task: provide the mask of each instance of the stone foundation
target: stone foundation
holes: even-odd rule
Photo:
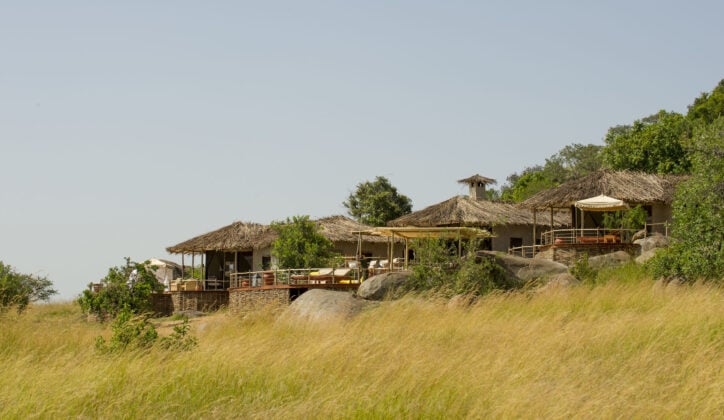
[[[270,305],[281,306],[288,306],[291,300],[292,289],[284,288],[272,288],[266,289],[262,288],[257,290],[239,289],[229,291],[229,310],[231,314],[243,314],[262,309]]]
[[[154,316],[170,316],[174,312],[173,303],[172,297],[170,293],[153,293],[151,296],[152,309],[154,313]]]
[[[224,306],[228,306],[229,302],[229,295],[227,291],[177,291],[170,293],[173,305],[173,312],[186,311],[212,312],[217,310]]]

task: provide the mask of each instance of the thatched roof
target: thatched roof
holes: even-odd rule
[[[476,200],[467,196],[456,196],[450,199],[398,218],[388,222],[388,226],[396,227],[409,226],[425,227],[444,226],[465,226],[476,227],[502,225],[533,225],[533,216],[531,211],[519,208],[512,204],[508,203],[483,200]],[[565,224],[567,220],[560,220],[561,225]]]
[[[167,248],[168,253],[200,253],[208,251],[249,251],[270,246],[273,241],[277,238],[277,234],[270,226],[253,223],[246,223],[237,221],[229,225]],[[353,233],[366,230],[372,227],[357,222],[344,216],[338,215],[315,220],[322,234],[333,242],[358,242],[359,233]],[[386,242],[386,238],[372,237],[364,237],[364,242]]]
[[[601,170],[579,179],[567,182],[557,187],[537,193],[519,204],[523,207],[540,209],[545,208],[567,208],[573,205],[576,201],[600,195],[605,195],[619,199],[629,204],[650,204],[657,203],[670,204],[673,199],[676,184],[685,177],[679,176],[650,174],[641,172]]]
[[[469,184],[473,183],[494,184],[498,182],[494,179],[484,177],[478,174],[477,174],[467,178],[456,181],[459,183]]]
[[[320,228],[320,233],[333,242],[357,242],[359,237],[359,233],[354,233],[371,229],[370,226],[357,222],[347,217],[339,215],[317,219],[316,222]],[[370,237],[363,237],[365,242],[387,242],[386,238]]]
[[[198,236],[165,249],[170,253],[201,253],[207,251],[248,251],[260,247],[271,229],[267,226],[255,223],[250,223],[237,221],[229,225],[221,228]]]

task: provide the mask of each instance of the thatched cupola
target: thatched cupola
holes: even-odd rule
[[[469,185],[469,194],[472,199],[477,200],[486,200],[486,193],[485,186],[488,184],[494,184],[497,182],[496,180],[484,177],[478,174],[476,174],[468,178],[458,180],[458,183],[465,184]]]

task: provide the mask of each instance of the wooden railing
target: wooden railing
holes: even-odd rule
[[[532,257],[539,252],[541,247],[553,245],[594,244],[603,244],[632,243],[634,235],[639,232],[644,232],[644,238],[653,234],[661,234],[668,237],[670,230],[670,224],[666,222],[662,223],[648,224],[642,229],[607,229],[603,228],[587,229],[560,229],[544,232],[541,236],[541,244],[530,246],[513,247],[508,249],[508,254],[520,256],[528,258]]]
[[[323,268],[321,269],[283,269],[233,273],[232,272],[230,288],[240,288],[287,285],[309,285],[332,284],[359,284],[363,278],[361,275],[365,270],[347,268],[339,269]]]

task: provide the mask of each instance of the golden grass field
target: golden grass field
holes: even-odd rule
[[[613,281],[602,286],[487,296],[471,307],[450,307],[445,301],[407,298],[369,310],[351,321],[314,324],[275,320],[277,312],[271,311],[240,319],[222,312],[194,320],[191,333],[199,339],[199,347],[189,352],[174,352],[160,349],[116,355],[97,355],[93,344],[98,335],[110,336],[110,327],[86,321],[73,304],[36,305],[20,316],[10,312],[0,317],[0,418],[485,418],[489,417],[562,418],[724,418],[724,293],[721,288],[700,285],[663,288],[646,279],[627,284]],[[167,333],[170,320],[166,319],[158,331]]]

